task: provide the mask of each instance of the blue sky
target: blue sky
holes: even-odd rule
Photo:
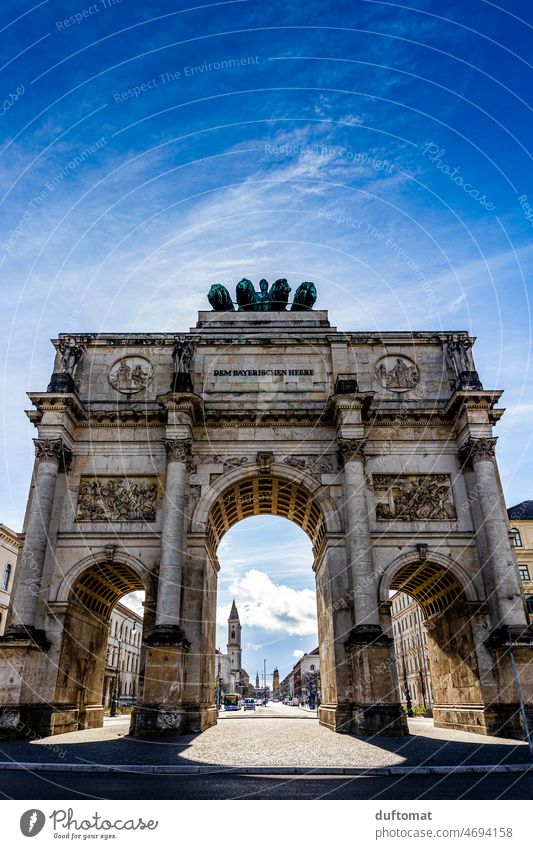
[[[212,281],[232,286],[242,277],[316,281],[320,306],[341,329],[467,329],[479,338],[474,355],[485,387],[505,389],[506,416],[498,427],[501,476],[509,504],[531,497],[531,312],[529,303],[533,201],[530,160],[530,3],[510,0],[503,9],[488,1],[392,3],[363,0],[344,2],[238,0],[204,5],[110,0],[32,3],[19,0],[1,4],[3,52],[0,160],[3,387],[2,522],[20,529],[32,461],[31,428],[24,415],[26,392],[47,386],[53,354],[48,340],[60,331],[178,331],[193,325]],[[258,529],[249,554],[240,554],[243,578],[258,541],[269,536]],[[304,590],[291,575],[286,584]]]

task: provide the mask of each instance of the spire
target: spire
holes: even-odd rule
[[[256,689],[259,689],[259,675],[257,670],[256,677]]]
[[[236,620],[239,621],[239,617],[234,598],[233,601],[228,621]]]

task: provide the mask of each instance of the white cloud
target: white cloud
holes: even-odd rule
[[[135,591],[123,597],[120,601],[121,604],[127,607],[142,617],[144,613],[143,603],[145,599],[145,595],[144,591]]]
[[[296,649],[292,652],[293,657],[300,659],[299,658],[303,657],[305,653],[303,651]]]
[[[316,601],[315,592],[310,589],[296,590],[281,584],[275,585],[265,573],[257,570],[249,570],[243,578],[235,580],[229,588],[237,600],[241,624],[245,627],[252,627],[272,632],[283,632],[289,635],[307,636],[316,634]],[[219,607],[217,618],[219,622],[227,621],[230,605]]]

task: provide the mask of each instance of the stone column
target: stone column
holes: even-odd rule
[[[522,598],[522,592],[519,578],[510,544],[508,525],[503,509],[501,496],[495,464],[495,453],[496,437],[471,438],[458,450],[462,467],[473,468],[475,485],[475,495],[478,499],[482,521],[482,528],[476,528],[476,532],[484,532],[487,543],[488,558],[495,586],[499,616],[498,627],[525,626],[526,622]]]
[[[167,465],[161,541],[161,550],[154,630],[144,640],[146,654],[145,667],[142,689],[131,727],[135,734],[139,736],[155,734],[160,735],[181,733],[187,725],[187,712],[184,697],[187,669],[187,656],[190,645],[182,630],[180,614],[183,574],[186,551],[185,525],[186,491],[191,462],[191,440],[187,438],[166,439]]]
[[[179,636],[182,574],[186,548],[185,533],[186,490],[189,472],[191,467],[191,439],[172,439],[165,441],[167,456],[165,495],[164,502],[156,616],[156,630],[160,633],[164,631],[174,632]]]
[[[60,467],[65,468],[69,460],[70,456],[61,439],[35,439],[36,459],[34,470],[34,486],[30,504],[19,568],[19,573],[13,605],[13,615],[10,632],[26,631],[31,635],[35,630],[35,620],[49,534],[49,529],[54,499],[57,478]]]
[[[399,699],[392,638],[382,631],[378,598],[378,578],[374,570],[364,466],[365,438],[339,438],[337,442],[340,463],[344,472],[345,506],[345,535],[347,559],[350,571],[355,624],[345,642],[346,653],[350,660],[351,674],[351,718],[350,729],[354,734],[365,735],[403,736],[409,732]]]
[[[344,475],[344,505],[345,535],[348,564],[351,573],[355,622],[356,629],[362,626],[377,626],[380,631],[375,578],[373,569],[372,550],[364,468],[364,454],[366,439],[351,439],[339,438],[337,442],[339,459]]]

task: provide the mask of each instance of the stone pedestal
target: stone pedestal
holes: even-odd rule
[[[181,733],[187,729],[187,711],[183,704],[183,690],[185,678],[188,646],[186,642],[179,644],[165,644],[165,637],[155,631],[146,650],[146,662],[142,693],[142,702],[136,709],[132,724],[136,736],[156,735],[173,735]]]
[[[15,639],[11,636],[0,639],[0,739],[9,739],[31,735],[45,736],[50,734],[52,707],[45,703],[38,701],[39,684],[47,658],[42,650],[32,639]]]
[[[351,731],[360,736],[403,736],[408,734],[407,720],[398,698],[398,688],[393,653],[393,640],[385,635],[379,627],[355,627],[346,646],[351,661],[353,694]]]

